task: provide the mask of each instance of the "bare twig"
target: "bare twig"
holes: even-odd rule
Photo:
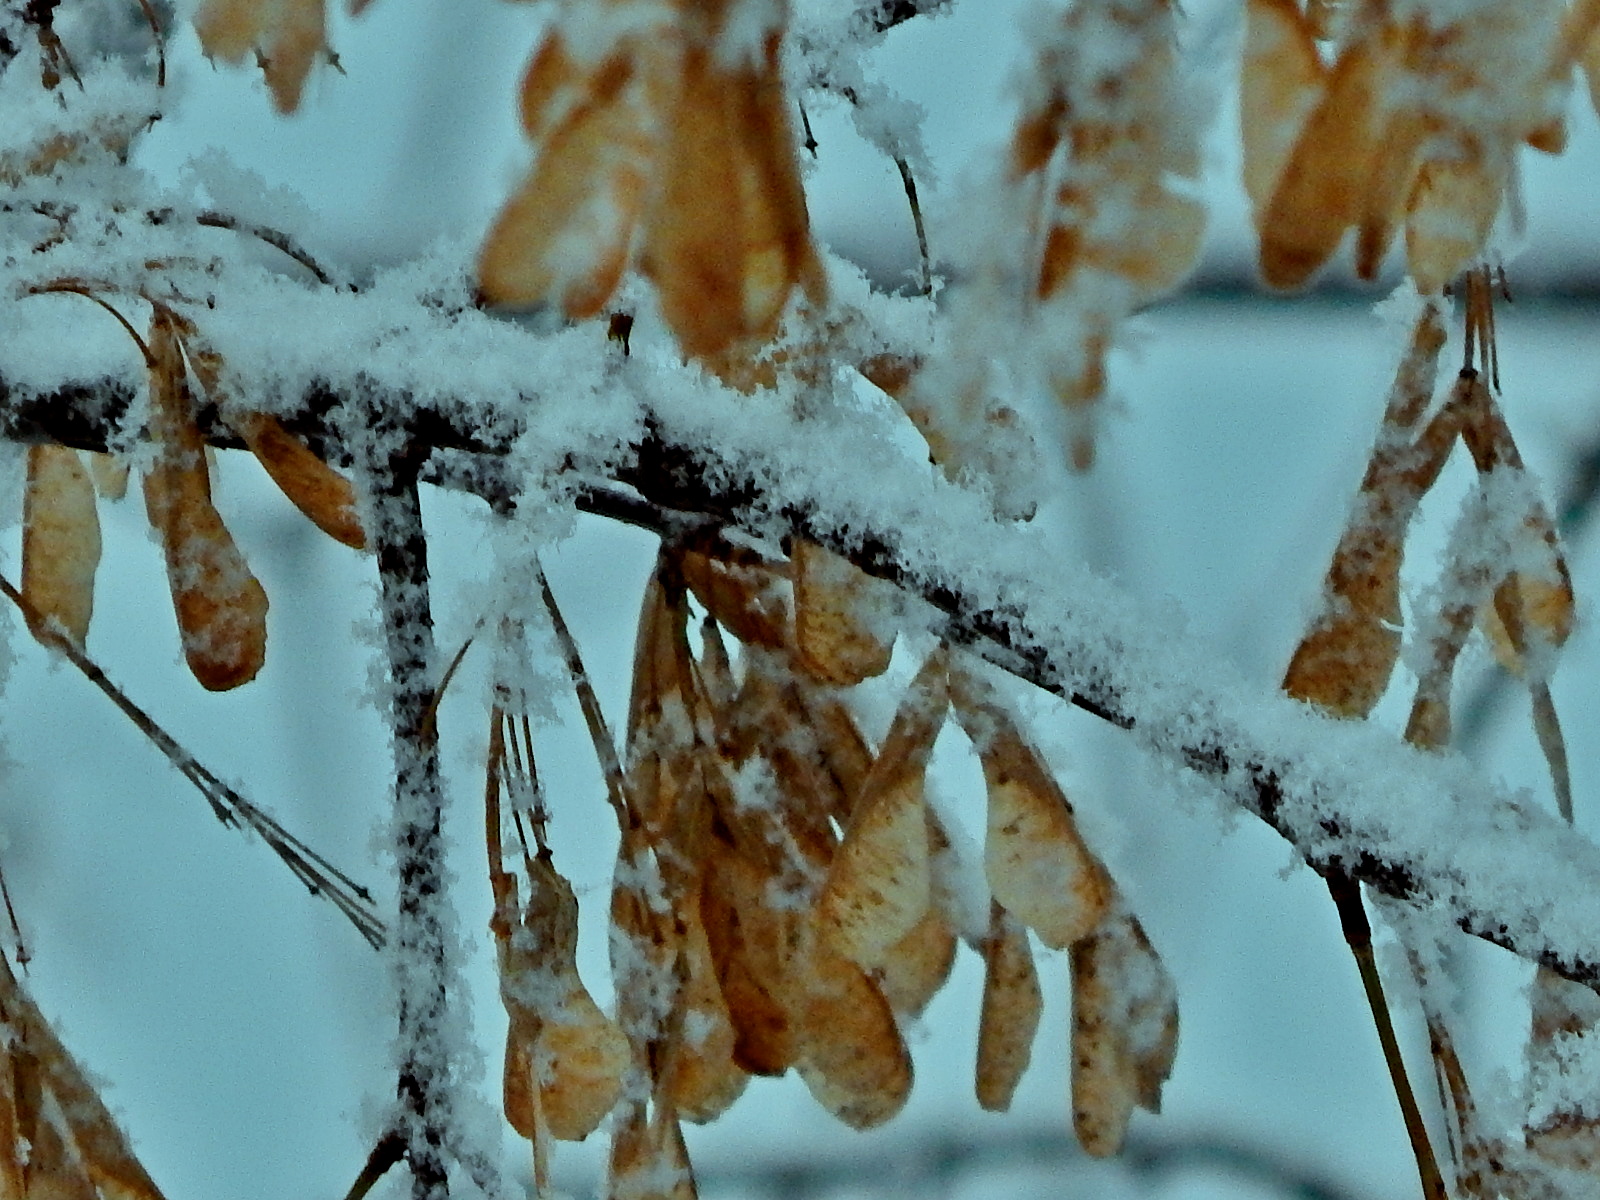
[[[913,221],[918,244],[921,269],[921,290],[924,295],[932,296],[933,282],[929,247],[915,180],[908,162],[903,156],[896,155],[894,160],[901,177]]]
[[[383,947],[386,929],[374,911],[371,893],[283,827],[278,821],[219,779],[182,746],[104,674],[99,666],[67,638],[53,644],[87,679],[100,689],[203,795],[223,825],[247,827],[257,833],[313,895],[328,897],[375,949]],[[9,581],[0,575],[0,591],[26,615],[33,607]]]

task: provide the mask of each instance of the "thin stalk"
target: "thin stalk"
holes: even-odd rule
[[[918,244],[922,278],[921,294],[931,297],[933,287],[930,254],[926,231],[915,180],[907,160],[902,156],[896,156],[894,160],[901,177],[913,221]]]
[[[1428,1200],[1450,1200],[1403,1060],[1373,952],[1370,926],[1357,883],[1345,874],[1330,872],[1325,878],[1340,918],[1342,932],[1355,960],[1418,1169],[1424,1197]]]
[[[198,789],[222,825],[253,829],[313,895],[327,897],[351,922],[374,949],[384,947],[386,928],[373,910],[371,893],[301,840],[286,830],[276,819],[218,778],[113,682],[85,652],[66,638],[51,645],[117,706],[142,734]],[[26,616],[34,611],[32,605],[8,579],[0,575],[0,592]]]

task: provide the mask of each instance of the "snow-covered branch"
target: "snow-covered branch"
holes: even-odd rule
[[[667,336],[636,335],[630,357],[591,326],[536,338],[467,310],[408,336],[409,355],[380,354],[341,369],[277,353],[271,372],[238,367],[270,348],[249,342],[250,323],[231,324],[232,399],[243,408],[272,411],[336,462],[364,458],[355,411],[405,411],[410,436],[432,452],[422,477],[481,495],[502,512],[566,503],[650,527],[669,537],[714,533],[774,549],[795,535],[824,544],[927,604],[906,619],[928,621],[993,664],[1123,728],[1164,768],[1199,773],[1286,838],[1314,870],[1339,870],[1595,989],[1600,984],[1600,852],[1583,836],[1476,774],[1460,758],[1419,753],[1375,726],[1331,720],[1244,679],[1103,579],[1073,564],[1042,528],[995,521],[987,498],[952,486],[896,433],[894,413],[843,404],[801,418],[681,369]],[[0,363],[0,431],[12,438],[97,447],[138,437],[119,422],[138,410],[134,363],[94,380],[47,389],[15,380],[8,355]],[[218,445],[237,444],[222,413],[207,432]],[[511,376],[557,384],[505,386]]]

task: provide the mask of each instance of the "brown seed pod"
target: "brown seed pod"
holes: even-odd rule
[[[912,1063],[890,1005],[877,985],[854,963],[829,948],[823,939],[808,937],[800,958],[801,968],[789,977],[789,1001],[797,1016],[797,1069],[815,1099],[831,1114],[853,1129],[875,1128],[895,1115],[904,1105],[912,1085]]]
[[[786,647],[789,642],[789,587],[772,565],[752,552],[729,550],[724,553],[685,549],[676,561],[685,583],[708,612],[740,642],[772,648]]]
[[[929,911],[931,878],[922,768],[908,767],[898,772],[872,777],[856,808],[856,816],[837,850],[818,904],[818,918],[829,944],[858,964],[869,969],[883,966],[892,948],[912,931]]]
[[[1354,509],[1335,551],[1324,586],[1323,608],[1293,654],[1283,682],[1284,691],[1339,716],[1359,718],[1368,715],[1388,686],[1400,647],[1399,579],[1406,531],[1419,501],[1435,481],[1454,444],[1459,426],[1459,404],[1453,402],[1419,433],[1416,428],[1431,398],[1438,356],[1447,337],[1436,306],[1429,305],[1419,319],[1392,386],[1384,418]]]
[[[724,841],[714,842],[706,867],[701,912],[708,945],[726,1006],[736,1034],[733,1056],[737,1066],[754,1075],[781,1075],[792,1065],[798,1052],[793,1021],[787,1002],[789,972],[799,935],[799,920],[794,910],[776,907],[772,901],[773,878],[761,866]]]
[[[1462,145],[1454,158],[1430,158],[1419,170],[1409,201],[1406,231],[1407,265],[1420,293],[1435,296],[1482,252],[1501,204],[1510,173],[1510,159],[1475,142]]]
[[[242,62],[250,54],[257,53],[276,110],[283,115],[297,110],[305,81],[317,58],[326,51],[324,0],[280,0],[268,5],[255,0],[204,0],[194,18],[194,27],[205,55],[234,63]]]
[[[1565,979],[1540,966],[1531,985],[1531,1027],[1527,1050],[1527,1069],[1530,1080],[1543,1075],[1568,1075],[1574,1067],[1563,1059],[1563,1049],[1569,1052],[1574,1039],[1592,1037],[1600,1022],[1600,1001],[1592,991]],[[1581,1105],[1559,1104],[1524,1131],[1527,1148],[1540,1158],[1574,1171],[1592,1172],[1600,1167],[1600,1122]]]
[[[967,670],[951,672],[952,696],[959,719],[980,758],[988,791],[988,814],[984,871],[994,899],[1033,930],[1047,947],[1063,950],[1098,926],[1114,898],[1114,886],[1108,873],[1079,834],[1068,799],[1034,747],[1029,744],[985,680]]]
[[[681,1033],[665,1075],[665,1091],[675,1111],[686,1119],[700,1124],[716,1119],[742,1094],[750,1076],[735,1062],[736,1033],[720,986],[708,937],[700,918],[700,897],[697,889],[680,910],[686,928],[680,950],[681,980],[678,1002],[682,1009]]]
[[[629,1102],[619,1115],[613,1134],[607,1181],[607,1200],[696,1200],[697,1188],[677,1114],[658,1100],[649,1113],[643,1101]]]
[[[508,1119],[521,1135],[534,1138],[541,1121],[550,1136],[560,1140],[583,1140],[617,1104],[633,1053],[621,1029],[596,1006],[576,970],[578,904],[569,884],[546,858],[535,858],[527,861],[530,889],[519,927],[498,940],[501,993],[510,1021],[505,1067],[504,1091]]]
[[[1102,1158],[1120,1150],[1134,1106],[1159,1112],[1161,1088],[1171,1070],[1177,1046],[1178,1016],[1173,983],[1134,916],[1120,910],[1071,949],[1072,999],[1072,1095],[1074,1128],[1086,1153]]]
[[[533,1054],[533,1064],[539,1088],[540,1108],[553,1139],[569,1141],[581,1141],[594,1131],[620,1100],[633,1053],[628,1039],[617,1023],[605,1015],[576,977],[575,969],[569,980],[572,985],[559,1007],[544,1017]]]
[[[664,316],[686,354],[709,359],[734,347],[768,342],[793,288],[804,285],[818,303],[822,297],[821,273],[815,257],[778,65],[778,38],[773,35],[759,63],[721,64],[713,47],[692,38],[682,57],[680,86],[663,149],[658,194],[649,220],[643,266],[659,288]],[[719,213],[718,221],[704,220],[709,211]]]
[[[249,413],[234,421],[250,449],[286,497],[326,534],[345,545],[358,550],[366,549],[366,538],[359,519],[354,488],[350,481],[319,458],[302,442],[289,433],[278,419],[267,414]]]
[[[873,976],[893,1012],[902,1017],[918,1017],[949,977],[957,955],[958,939],[949,921],[940,909],[932,906],[904,936],[888,948]]]
[[[1025,927],[996,903],[992,903],[990,930],[983,944],[985,971],[975,1075],[977,1101],[986,1111],[1001,1112],[1009,1109],[1015,1090],[1028,1066],[1042,1010],[1042,995]]]
[[[1129,214],[1130,226],[1126,239],[1094,241],[1084,246],[1082,264],[1119,278],[1132,287],[1137,304],[1148,302],[1174,289],[1188,276],[1201,244],[1209,214],[1204,204],[1190,196],[1178,194],[1163,186],[1151,186],[1139,189]]]
[[[882,598],[882,587],[848,561],[820,546],[802,539],[793,547],[795,644],[798,661],[818,680],[836,686],[851,686],[885,671],[890,663],[894,641],[893,629],[886,629],[878,608]]]
[[[563,113],[544,134],[531,173],[503,209],[481,250],[478,285],[489,302],[518,305],[556,304],[569,318],[596,317],[610,300],[627,265],[635,229],[643,216],[656,163],[658,110],[662,102],[659,64],[643,50],[618,49],[591,72],[562,82],[577,95],[564,98]],[[542,77],[543,50],[528,78]],[[553,102],[540,102],[540,108],[557,107]]]
[[[40,444],[29,447],[27,484],[24,496],[21,591],[27,603],[24,613],[33,636],[48,645],[63,637],[81,649],[92,618],[94,581],[101,553],[101,535],[93,484],[76,451],[55,445]]]
[[[1528,485],[1517,557],[1528,566],[1512,571],[1496,585],[1492,604],[1480,612],[1480,621],[1498,658],[1506,668],[1519,676],[1528,670],[1530,657],[1540,673],[1548,673],[1556,653],[1569,639],[1575,619],[1575,597],[1565,554],[1550,515]],[[1479,473],[1487,475],[1496,471],[1522,473],[1525,468],[1515,439],[1486,381],[1477,372],[1465,372],[1457,385],[1466,391],[1466,416],[1461,435]]]
[[[196,679],[209,690],[227,690],[253,679],[265,660],[267,597],[248,567],[211,500],[209,472],[186,375],[182,351],[172,314],[158,305],[153,315],[150,333],[151,431],[158,448],[156,460],[145,476],[143,487],[148,517],[161,540],[186,660]]]
[[[883,965],[891,948],[908,935],[929,911],[931,895],[929,817],[923,795],[926,767],[946,712],[945,656],[942,650],[930,656],[906,694],[856,801],[843,839],[835,853],[817,905],[817,919],[824,942],[868,970]]]
[[[126,459],[110,453],[89,452],[87,458],[96,491],[101,498],[114,501],[123,500],[127,491],[130,470]]]
[[[1389,119],[1373,157],[1372,170],[1359,220],[1356,253],[1356,274],[1363,279],[1376,279],[1397,230],[1407,215],[1423,160],[1423,150],[1428,141],[1439,134],[1439,122],[1424,112],[1401,110]]]
[[[1398,34],[1390,23],[1381,19],[1364,28],[1346,45],[1330,71],[1318,103],[1311,109],[1273,188],[1272,198],[1259,215],[1261,275],[1270,287],[1289,289],[1300,287],[1333,255],[1346,231],[1359,217],[1381,131],[1382,111],[1398,47]]]
[[[203,52],[207,56],[238,64],[266,39],[270,21],[270,8],[257,0],[204,0],[194,15],[193,24]]]

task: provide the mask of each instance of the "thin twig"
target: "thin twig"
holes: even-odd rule
[[[628,795],[626,779],[615,745],[574,639],[564,620],[542,570],[535,567],[537,580],[582,711],[607,785],[608,798],[624,831],[636,827],[638,822]]]
[[[923,216],[919,201],[915,180],[908,162],[903,156],[896,155],[894,160],[901,177],[913,220],[918,245],[922,279],[921,290],[923,295],[932,297],[933,284],[930,255]]]
[[[203,226],[224,229],[254,237],[279,250],[311,272],[323,286],[336,286],[333,278],[308,251],[304,249],[287,234],[271,227],[242,221],[228,214],[212,210],[206,210],[199,213],[196,218],[197,223]]]
[[[157,75],[157,87],[163,89],[166,85],[166,72],[165,37],[161,29],[158,18],[149,0],[137,0],[151,28],[158,56]]]
[[[1568,824],[1574,823],[1574,814],[1569,761],[1563,732],[1547,683],[1536,680],[1530,684],[1534,729],[1551,774],[1553,791],[1559,813]]]
[[[1418,1169],[1425,1200],[1448,1200],[1448,1194],[1401,1053],[1372,947],[1371,930],[1357,884],[1345,874],[1330,872],[1325,878],[1340,918],[1342,932],[1355,960]]]
[[[13,931],[16,949],[15,956],[18,965],[26,973],[27,966],[32,957],[27,948],[20,926],[3,868],[0,868],[0,895],[3,899],[9,922]]]
[[[223,825],[244,826],[256,832],[312,894],[325,896],[345,915],[374,949],[383,947],[386,934],[384,925],[373,908],[371,893],[283,827],[277,820],[214,775],[106,676],[99,666],[69,639],[64,638],[52,643],[82,674],[98,687],[201,793]],[[29,602],[5,577],[0,575],[0,591],[34,624],[38,615]]]

